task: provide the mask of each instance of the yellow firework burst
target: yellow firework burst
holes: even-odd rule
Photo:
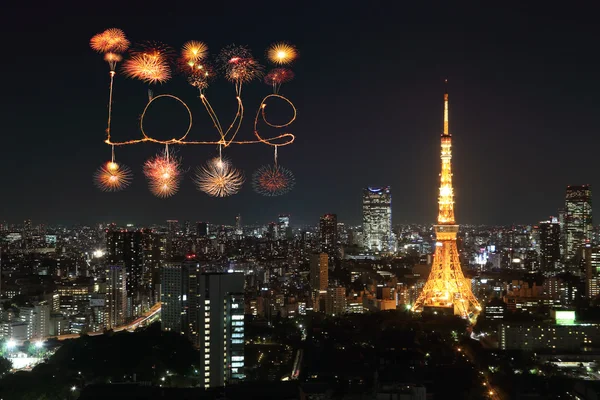
[[[298,53],[295,47],[289,44],[282,42],[276,43],[270,46],[267,51],[267,57],[272,63],[282,65],[289,64],[294,61],[298,57]]]
[[[187,41],[183,46],[182,51],[182,56],[185,61],[193,64],[203,59],[207,56],[208,52],[208,47],[205,43],[197,41]]]
[[[121,190],[127,187],[131,182],[132,178],[132,174],[129,168],[112,161],[109,161],[101,166],[96,172],[94,176],[94,182],[102,191],[112,192]]]
[[[199,168],[196,172],[195,182],[198,190],[202,191],[213,197],[226,197],[238,193],[244,182],[244,176],[241,171],[233,167],[230,161],[217,157],[207,162],[205,166]]]

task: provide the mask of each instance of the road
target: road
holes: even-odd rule
[[[487,373],[489,371],[479,371],[483,378],[483,384],[487,389],[489,398],[493,400],[503,400],[498,393],[498,390],[496,389],[490,384]],[[479,368],[478,364],[475,360],[474,354],[469,347],[462,347],[462,346],[455,349],[470,361],[472,364]]]
[[[117,332],[125,330],[129,331],[133,331],[139,327],[144,325],[148,322],[152,321],[156,317],[158,316],[161,310],[161,303],[159,302],[152,306],[149,311],[148,311],[141,316],[135,320],[124,325],[114,328],[113,331]],[[59,340],[63,340],[72,339],[80,337],[80,334],[67,334],[65,335],[55,336],[49,338],[54,338]],[[92,332],[87,334],[89,336],[94,336],[101,335],[105,332]]]

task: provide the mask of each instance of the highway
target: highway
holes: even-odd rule
[[[135,320],[124,325],[111,329],[115,332],[117,332],[125,330],[129,331],[133,331],[139,327],[151,322],[160,314],[161,308],[161,303],[159,302],[154,305],[145,313],[141,316]],[[47,339],[54,338],[60,340],[65,340],[79,338],[81,334],[67,334],[63,335],[51,337]],[[94,336],[101,335],[105,332],[91,332],[86,334],[89,336]]]

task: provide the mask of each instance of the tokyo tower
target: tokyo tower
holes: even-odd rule
[[[414,311],[420,312],[425,309],[445,311],[468,319],[474,314],[478,314],[481,308],[471,289],[470,281],[464,277],[460,263],[456,240],[459,226],[455,223],[454,210],[454,198],[452,182],[451,159],[451,147],[452,137],[449,131],[448,91],[444,95],[444,121],[443,132],[441,136],[441,164],[438,223],[434,227],[436,235],[435,253],[431,271],[427,281],[412,309]]]

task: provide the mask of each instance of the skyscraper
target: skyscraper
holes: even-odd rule
[[[338,227],[336,214],[326,214],[320,217],[319,235],[319,239],[320,251],[327,254],[332,257],[337,255],[337,250],[338,236],[337,227]]]
[[[197,222],[197,236],[200,237],[207,237],[209,232],[209,224],[206,222]]]
[[[175,256],[176,252],[176,240],[179,228],[178,220],[167,220],[167,234],[166,249],[167,259],[171,259]]]
[[[540,265],[542,273],[549,276],[553,275],[559,271],[560,258],[560,225],[555,218],[552,218],[548,221],[543,221],[539,223],[540,255]]]
[[[189,323],[189,313],[188,300],[190,296],[189,277],[189,265],[185,263],[171,261],[163,264],[161,276],[161,326],[163,330],[175,332],[179,333],[183,335],[187,334]]]
[[[441,163],[440,184],[438,202],[438,224],[434,226],[436,234],[435,252],[431,272],[423,289],[412,308],[415,311],[422,311],[427,308],[437,313],[437,311],[447,312],[467,318],[481,310],[478,302],[472,292],[470,282],[464,277],[461,266],[456,242],[459,225],[455,222],[454,207],[454,195],[452,181],[452,136],[449,132],[449,115],[448,92],[444,96],[444,117],[443,132],[441,136]]]
[[[387,187],[369,187],[363,190],[363,233],[364,247],[369,250],[387,252],[392,248],[392,222],[391,199],[391,189],[388,185]]]
[[[127,298],[127,292],[126,288],[127,276],[125,268],[121,266],[109,266],[106,272],[106,286],[105,309],[105,328],[110,329],[124,324],[126,318]]]
[[[107,246],[107,257],[108,265],[119,265],[124,267],[127,277],[126,283],[127,293],[127,303],[126,318],[135,316],[140,311],[140,297],[143,284],[144,261],[143,236],[142,231],[114,230],[106,232]]]
[[[278,219],[277,228],[277,239],[290,239],[292,236],[291,228],[290,223],[290,216],[288,215],[279,215]]]
[[[207,273],[199,275],[198,290],[200,302],[199,313],[202,323],[199,331],[200,342],[201,360],[204,366],[204,387],[220,387],[244,379],[244,336],[244,275],[236,273]]]
[[[328,287],[328,262],[329,258],[327,253],[316,253],[311,255],[310,262],[310,277],[311,289],[314,291],[326,291]]]
[[[568,186],[566,191],[565,212],[565,221],[566,261],[572,260],[584,246],[585,244],[590,242],[592,235],[592,198],[590,185],[582,185],[580,186]]]
[[[239,213],[236,217],[235,222],[235,234],[238,235],[243,235],[242,218],[240,214]]]

